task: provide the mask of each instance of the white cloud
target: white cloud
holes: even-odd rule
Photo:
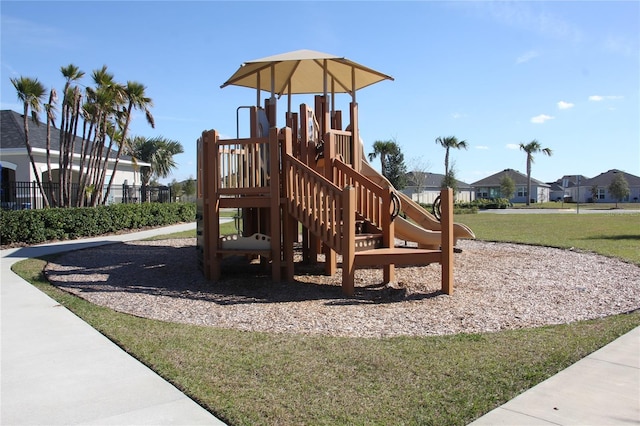
[[[567,109],[574,107],[574,104],[569,102],[561,101],[560,100],[557,104],[558,109],[564,110]]]
[[[477,149],[480,150],[489,150],[489,147],[487,146],[479,145],[474,147]]]
[[[544,114],[541,114],[537,116],[531,118],[531,123],[537,124],[541,124],[547,121],[555,118],[555,117]]]
[[[519,144],[507,144],[505,147],[510,150],[518,150],[519,148]]]
[[[572,42],[579,42],[584,39],[583,31],[570,21],[565,19],[561,16],[552,14],[546,11],[544,6],[540,7],[534,2],[515,2],[471,2],[473,5],[478,4],[480,8],[485,8],[492,17],[499,22],[517,28],[529,30],[550,38]]]
[[[614,95],[603,96],[599,95],[593,95],[588,97],[589,101],[593,101],[597,102],[605,100],[611,100],[622,99],[623,97],[624,96]]]
[[[633,56],[637,50],[637,45],[633,40],[618,36],[609,36],[602,42],[602,46],[606,51],[625,56]]]
[[[526,52],[518,57],[516,60],[516,64],[520,64],[528,62],[533,59],[539,56],[540,56],[538,52],[534,50],[533,50]]]

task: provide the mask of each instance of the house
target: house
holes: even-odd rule
[[[19,208],[26,206],[40,207],[42,201],[32,191],[35,175],[25,145],[24,119],[22,114],[9,110],[1,110],[0,115],[0,156],[2,195],[3,208]],[[110,193],[109,203],[122,201],[125,185],[135,185],[141,182],[138,167],[150,164],[140,162],[134,163],[131,157],[121,155]],[[48,182],[46,147],[47,127],[45,123],[37,123],[30,118],[29,129],[29,137],[33,155],[42,183]],[[50,140],[50,159],[53,182],[57,182],[58,178],[60,151],[60,140],[59,129],[51,129]],[[75,145],[73,163],[73,181],[77,183],[79,170],[81,141],[78,136]],[[107,167],[108,171],[105,181],[105,187],[113,172],[113,161],[116,152],[112,150],[109,156],[110,162]]]
[[[475,197],[478,199],[487,199],[504,198],[501,193],[501,183],[504,178],[508,176],[515,182],[515,194],[509,201],[513,203],[526,203],[528,195],[527,193],[528,183],[527,175],[512,169],[506,169],[502,171],[473,183],[471,185],[475,190]],[[535,179],[531,177],[531,194],[530,199],[532,203],[550,201],[550,185]]]
[[[560,189],[552,193],[552,200],[563,200],[569,202],[592,203],[590,202],[613,203],[618,202],[609,192],[608,188],[618,174],[622,174],[627,182],[630,191],[629,196],[625,198],[622,202],[640,202],[640,177],[616,169],[612,169],[593,178],[589,178],[582,175],[566,175],[549,185],[560,187]]]
[[[550,197],[551,201],[575,202],[578,198],[578,189],[581,184],[583,186],[582,191],[584,191],[584,184],[589,178],[582,175],[564,175],[563,177],[554,182],[548,182],[551,188]]]
[[[638,202],[640,199],[640,177],[616,169],[612,169],[597,176],[583,182],[580,194],[580,202],[591,202],[614,203],[618,201],[610,192],[608,188],[618,174],[622,174],[628,184],[630,192],[626,198],[619,201],[624,202]]]
[[[415,202],[427,204],[432,204],[440,194],[441,184],[444,179],[445,175],[426,172],[413,171],[406,174],[407,184],[401,192],[410,197]],[[456,180],[457,190],[455,194],[455,202],[469,202],[475,199],[473,188],[468,184],[462,181]]]

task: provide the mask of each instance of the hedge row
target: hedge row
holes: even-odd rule
[[[108,206],[73,208],[54,208],[48,209],[11,211],[7,210],[0,210],[0,243],[4,245],[20,243],[33,244],[40,243],[51,240],[63,240],[94,236],[121,231],[139,229],[145,227],[152,227],[169,225],[177,223],[195,221],[196,210],[195,203],[145,203],[141,204],[115,204]]]

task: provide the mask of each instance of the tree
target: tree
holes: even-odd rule
[[[389,180],[392,185],[397,189],[402,189],[406,184],[406,166],[404,163],[404,156],[395,140],[388,140],[386,141],[375,141],[373,145],[373,152],[368,154],[369,161],[373,161],[376,157],[380,156],[382,175]]]
[[[443,189],[450,188],[452,189],[454,194],[456,194],[459,190],[456,177],[456,173],[454,167],[451,167],[451,168],[448,172],[443,178],[441,184],[441,188]]]
[[[373,145],[373,152],[368,154],[369,161],[373,161],[377,157],[379,156],[381,164],[381,171],[384,176],[384,171],[387,166],[388,157],[398,148],[395,142],[391,140],[387,141],[375,141]]]
[[[436,140],[436,144],[438,144],[445,148],[445,158],[444,162],[445,166],[445,177],[449,175],[449,157],[451,148],[458,149],[467,149],[468,145],[466,141],[460,141],[454,136],[450,136],[448,137],[438,137]]]
[[[60,194],[60,204],[68,207],[71,203],[71,190],[73,155],[75,135],[79,119],[79,108],[81,96],[80,89],[76,87],[72,89],[71,84],[83,77],[85,73],[73,64],[60,68],[61,73],[65,79],[65,83],[62,94],[60,134],[58,182]],[[78,196],[79,200],[83,200],[84,196]],[[82,173],[82,166],[79,171]]]
[[[515,181],[507,174],[505,174],[500,181],[500,192],[502,197],[510,200],[514,196],[515,192]]]
[[[55,126],[55,103],[57,99],[57,92],[52,87],[49,97],[49,102],[44,105],[47,118],[46,147],[47,178],[49,183],[49,192],[52,197],[51,202],[55,208],[57,204],[57,198],[55,193],[52,189],[53,177],[52,179],[51,160],[51,125]]]
[[[178,201],[180,198],[184,193],[184,186],[183,184],[179,182],[174,178],[170,183],[169,185],[172,202]]]
[[[18,97],[23,103],[23,114],[25,137],[25,144],[38,187],[42,196],[45,208],[50,206],[47,195],[44,190],[40,176],[40,173],[36,166],[29,138],[29,129],[28,124],[29,110],[31,110],[31,114],[33,121],[37,124],[39,123],[38,114],[42,108],[42,102],[45,95],[45,88],[37,79],[33,79],[21,76],[20,78],[11,78],[10,80],[17,92]]]
[[[618,202],[630,195],[630,189],[628,183],[625,178],[621,172],[615,172],[615,176],[614,178],[608,187],[608,190],[610,193],[616,200],[616,208],[618,208]]]
[[[526,164],[527,180],[527,196],[526,205],[530,207],[531,191],[531,166],[534,161],[533,154],[540,152],[546,155],[551,156],[553,151],[549,148],[542,148],[539,142],[535,139],[527,144],[521,143],[519,144],[520,149],[526,152],[527,156]]]
[[[186,196],[190,197],[195,195],[196,193],[196,184],[195,180],[191,177],[189,177],[183,184],[183,189],[185,193]]]
[[[598,199],[598,185],[592,185],[590,189],[591,197],[593,203],[596,203]]]
[[[420,196],[425,185],[427,180],[428,175],[427,174],[431,167],[430,163],[424,160],[422,156],[411,160],[410,163],[410,167],[411,179],[416,187],[416,191],[418,195],[418,202],[421,202]]]
[[[137,136],[127,142],[129,153],[136,161],[144,162],[150,164],[150,166],[141,166],[140,171],[142,183],[142,201],[147,201],[147,187],[152,178],[166,178],[177,165],[173,156],[183,152],[183,147],[179,142],[160,137],[148,138]]]
[[[405,163],[404,162],[404,156],[399,147],[396,146],[396,149],[389,155],[384,175],[390,182],[396,190],[400,190],[406,187],[406,176],[407,172]]]
[[[128,81],[126,87],[124,87],[124,96],[127,102],[127,109],[122,112],[122,116],[118,122],[122,122],[118,144],[118,149],[116,155],[112,173],[109,181],[105,195],[105,202],[109,194],[116,172],[120,158],[128,140],[127,136],[131,120],[132,111],[135,109],[144,111],[147,122],[154,129],[155,125],[154,119],[149,110],[153,103],[151,98],[146,97],[145,90],[145,86],[140,83],[132,81]]]

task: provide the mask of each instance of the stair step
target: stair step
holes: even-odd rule
[[[356,251],[355,256],[355,266],[378,266],[391,264],[400,265],[426,265],[432,263],[440,263],[442,258],[442,252],[439,250],[435,250],[412,248],[394,247],[396,248],[382,248],[360,251]]]

